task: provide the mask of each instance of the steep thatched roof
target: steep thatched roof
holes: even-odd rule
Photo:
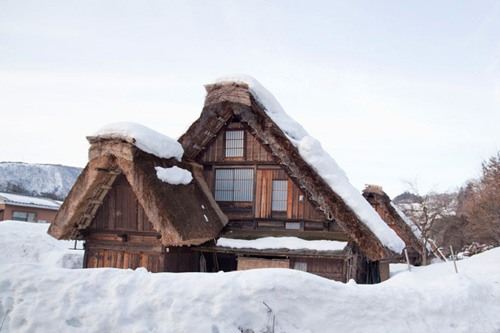
[[[416,263],[420,264],[422,253],[422,244],[415,234],[411,227],[396,210],[392,204],[390,199],[387,194],[383,191],[381,186],[371,185],[367,185],[362,193],[369,203],[378,207],[379,214],[382,213],[383,220],[391,226],[412,250],[417,253],[418,258],[416,259]]]
[[[257,139],[276,159],[300,187],[307,192],[313,203],[318,209],[322,210],[327,218],[335,220],[338,224],[359,246],[367,257],[372,260],[377,260],[395,255],[395,253],[388,249],[375,234],[372,230],[365,225],[352,209],[300,154],[297,148],[290,139],[268,114],[251,93],[247,84],[232,82],[223,82],[206,86],[207,94],[204,107],[200,117],[179,140],[183,147],[186,159],[194,159],[204,149],[231,118],[239,119]]]
[[[166,246],[198,245],[216,237],[227,222],[227,218],[212,197],[203,177],[202,167],[194,163],[180,162],[175,158],[161,158],[143,151],[135,146],[133,138],[88,137],[92,144],[89,150],[89,162],[83,171],[65,200],[49,230],[49,234],[59,239],[81,238],[80,231],[89,227],[97,211],[118,175],[123,174],[126,178],[155,230],[162,235],[161,241]],[[193,179],[188,185],[173,185],[158,179],[155,167],[169,168],[176,166],[191,172]]]

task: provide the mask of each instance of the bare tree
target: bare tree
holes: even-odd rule
[[[431,243],[432,235],[437,233],[436,224],[442,218],[455,214],[454,206],[456,203],[455,194],[445,193],[439,193],[432,192],[426,195],[420,193],[418,185],[416,181],[405,181],[408,192],[414,196],[414,202],[399,205],[403,211],[416,225],[419,229],[420,233],[420,238],[423,256],[422,261],[423,265],[429,264],[429,252],[438,249],[432,249],[433,245]]]
[[[498,153],[482,163],[482,174],[479,180],[471,182],[466,186],[466,195],[464,201],[464,212],[468,219],[473,232],[477,234],[477,236],[483,240],[490,240],[497,244],[500,244],[500,150]]]

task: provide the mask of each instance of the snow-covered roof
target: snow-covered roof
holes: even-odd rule
[[[417,238],[420,242],[421,240],[421,232],[417,225],[411,220],[400,210],[398,206],[391,201],[390,203],[397,213],[401,218],[411,229],[413,233]]]
[[[272,249],[304,250],[325,251],[342,251],[349,244],[346,242],[327,240],[306,240],[295,237],[266,237],[253,240],[226,238],[222,237],[217,240],[217,246],[240,249],[244,248],[261,250]]]
[[[92,137],[99,137],[107,139],[119,139],[130,142],[140,149],[146,152],[161,158],[175,158],[179,161],[181,161],[183,154],[183,148],[177,141],[169,137],[140,124],[129,122],[118,122],[116,123],[108,124],[95,132]]]
[[[406,245],[391,228],[389,228],[367,201],[362,197],[361,193],[352,186],[345,173],[338,165],[334,159],[323,149],[319,141],[308,134],[303,127],[290,117],[283,109],[273,95],[256,80],[250,76],[244,75],[234,75],[218,78],[215,83],[231,82],[242,83],[248,85],[249,90],[257,101],[268,115],[286,135],[291,142],[298,150],[301,156],[345,202],[362,222],[372,231],[384,246],[397,253],[401,253]]]
[[[32,197],[23,195],[7,193],[0,193],[0,203],[2,203],[16,206],[31,207],[48,209],[55,210],[59,210],[60,204],[54,200],[41,198]]]

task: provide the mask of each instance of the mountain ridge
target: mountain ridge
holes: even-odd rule
[[[52,199],[63,200],[67,195],[83,168],[54,164],[15,162],[5,161],[7,162],[0,162],[0,192],[6,192],[41,197],[47,197]]]

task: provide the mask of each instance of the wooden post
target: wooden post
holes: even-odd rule
[[[411,273],[411,266],[409,260],[408,252],[406,248],[404,249],[406,260],[408,265],[408,269]]]
[[[450,248],[453,261],[455,270],[458,275],[458,270],[457,268],[456,261],[452,245],[450,245]]]
[[[217,255],[217,253],[215,252],[213,252],[214,263],[216,270],[216,272],[219,272],[220,269],[218,260]]]

